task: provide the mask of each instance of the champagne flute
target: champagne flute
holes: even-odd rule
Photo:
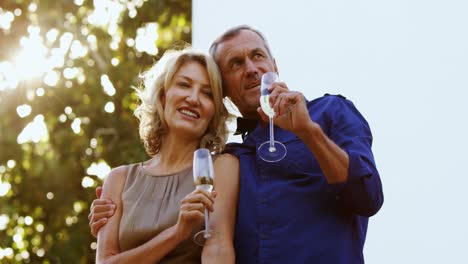
[[[196,189],[200,190],[204,190],[209,193],[213,190],[214,174],[212,159],[209,150],[204,148],[200,148],[194,152],[193,167],[193,172],[194,182]],[[205,245],[206,241],[213,235],[213,231],[209,227],[209,217],[208,210],[205,206],[205,229],[199,232],[194,235],[194,242],[201,246]]]
[[[269,96],[270,94],[269,89],[273,83],[278,81],[279,79],[277,74],[273,72],[267,72],[262,75],[261,85],[260,102],[261,107],[263,111],[269,118],[269,131],[270,139],[260,145],[258,149],[259,157],[263,160],[267,162],[275,162],[279,161],[284,158],[287,152],[286,147],[280,142],[274,140],[274,124],[273,120],[275,113],[269,102]]]

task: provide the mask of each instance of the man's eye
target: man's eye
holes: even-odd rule
[[[259,58],[263,58],[264,57],[263,54],[259,53],[255,53],[257,54],[254,54],[254,58],[259,59]]]
[[[241,66],[241,62],[239,61],[235,61],[231,63],[231,69],[235,69],[234,70],[239,68]]]

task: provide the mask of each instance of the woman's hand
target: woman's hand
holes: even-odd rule
[[[205,206],[210,212],[214,212],[214,200],[217,195],[215,191],[209,193],[203,190],[198,190],[196,189],[185,197],[181,202],[181,205],[178,220],[175,226],[177,235],[181,241],[188,239],[192,235],[195,228],[203,223],[204,218]]]

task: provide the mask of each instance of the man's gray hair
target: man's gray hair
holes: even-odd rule
[[[231,28],[226,31],[213,42],[210,47],[209,50],[210,55],[218,62],[217,53],[218,46],[223,42],[230,39],[231,38],[236,36],[243,30],[248,30],[253,32],[257,34],[263,41],[267,51],[271,59],[273,59],[273,56],[271,50],[267,41],[265,37],[259,30],[255,29],[250,26],[246,25],[240,25]]]

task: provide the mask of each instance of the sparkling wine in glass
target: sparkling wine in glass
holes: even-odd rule
[[[260,91],[260,104],[263,111],[269,118],[269,133],[270,137],[269,140],[261,144],[258,149],[258,153],[260,158],[267,162],[275,162],[279,161],[284,158],[287,152],[286,147],[280,142],[274,140],[274,124],[273,120],[275,113],[269,102],[269,98],[270,94],[269,89],[273,83],[278,81],[279,79],[277,74],[273,72],[265,72],[262,76]]]
[[[193,174],[195,187],[200,190],[204,190],[210,193],[213,189],[214,177],[213,162],[209,150],[204,148],[200,148],[194,152],[193,167]],[[205,229],[199,232],[194,235],[194,240],[198,245],[203,246],[207,241],[214,234],[209,225],[209,217],[208,210],[209,209],[205,208]]]

